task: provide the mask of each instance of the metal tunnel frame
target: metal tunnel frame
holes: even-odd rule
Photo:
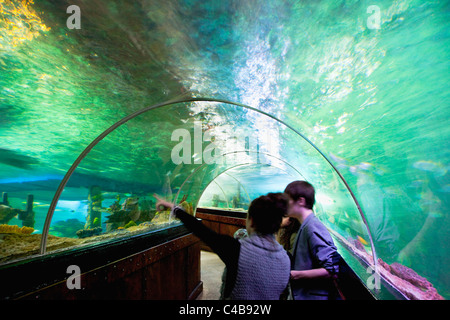
[[[227,104],[236,106],[251,110],[264,115],[280,123],[294,132],[302,138],[316,150],[328,163],[338,175],[349,192],[354,202],[367,229],[371,247],[375,272],[377,272],[377,259],[373,240],[367,221],[356,197],[345,179],[339,171],[322,151],[310,140],[290,125],[275,117],[263,111],[257,109],[253,107],[242,104],[221,99],[205,98],[188,98],[190,99],[172,100],[149,106],[135,112],[123,118],[107,129],[91,142],[82,153],[78,156],[61,181],[56,191],[49,208],[43,228],[40,246],[40,253],[41,255],[45,254],[48,235],[53,214],[59,199],[68,181],[75,170],[81,162],[94,147],[104,138],[113,131],[123,124],[136,117],[148,111],[170,105],[179,103],[200,102],[214,102]]]

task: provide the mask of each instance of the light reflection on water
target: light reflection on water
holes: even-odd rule
[[[449,112],[449,18],[448,3],[441,1],[377,1],[381,11],[380,30],[367,29],[369,1],[338,2],[334,1],[284,3],[276,1],[231,2],[171,1],[140,1],[133,5],[126,1],[82,3],[82,30],[67,30],[65,4],[55,4],[44,1],[4,1],[0,3],[0,130],[1,148],[8,151],[0,153],[0,184],[15,181],[44,181],[42,174],[61,176],[81,152],[96,136],[122,117],[147,105],[176,98],[210,96],[244,103],[268,113],[290,124],[317,145],[341,171],[360,201],[379,244],[380,256],[389,262],[400,261],[430,279],[447,298],[450,279],[443,267],[449,263],[448,240],[448,225],[449,153],[447,146],[450,139]],[[125,129],[99,151],[93,149],[89,163],[82,164],[80,171],[87,175],[99,173],[111,177],[125,167],[132,180],[142,174],[131,169],[149,166],[155,173],[151,184],[162,184],[168,171],[180,180],[192,171],[165,167],[170,155],[170,133],[164,123],[173,121],[174,115],[158,112]],[[263,150],[269,144],[263,137],[270,137],[270,152],[276,157],[298,165],[306,177],[313,177],[325,196],[334,189],[328,170],[320,167],[321,161],[312,159],[311,153],[292,144],[273,122],[258,113],[218,110],[215,105],[193,103],[188,111],[192,118],[203,117],[205,125],[216,126],[219,133],[228,124],[254,129]],[[382,226],[374,220],[382,205],[389,224]],[[336,215],[331,201],[326,202],[331,215]],[[268,183],[266,176],[259,183]]]

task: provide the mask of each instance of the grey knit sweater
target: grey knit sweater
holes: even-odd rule
[[[233,300],[278,300],[283,291],[287,288],[290,275],[290,260],[286,252],[280,244],[278,243],[273,235],[263,235],[255,233],[244,239],[240,240],[241,243],[236,281],[230,297]]]
[[[286,252],[283,248],[276,240],[274,235],[263,235],[256,233],[251,234],[248,238],[237,240],[230,236],[219,234],[207,227],[194,217],[185,212],[181,207],[174,207],[174,213],[184,224],[189,229],[216,252],[225,263],[227,267],[226,279],[221,297],[225,299],[248,300],[274,300],[279,299],[282,292],[287,286],[290,275],[290,260]]]

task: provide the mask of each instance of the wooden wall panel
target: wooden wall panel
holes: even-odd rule
[[[84,299],[131,299],[151,299],[158,300],[195,299],[202,290],[202,285],[200,277],[200,242],[198,238],[189,234],[138,253],[81,274],[81,289],[68,289],[66,280],[49,286],[43,286],[34,292],[24,295],[21,299],[63,299],[67,300]]]
[[[235,232],[239,229],[246,227],[246,219],[237,217],[225,216],[218,214],[199,212],[197,212],[196,215],[197,218],[202,219],[203,224],[218,233],[226,235],[233,236]],[[201,250],[212,251],[207,245],[201,242]]]

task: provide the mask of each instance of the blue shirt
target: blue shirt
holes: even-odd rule
[[[332,274],[337,274],[339,270],[339,262],[341,258],[336,248],[329,232],[320,220],[314,214],[310,214],[302,223],[297,236],[293,253],[293,270],[306,270],[324,268]],[[334,284],[332,279],[309,279],[305,280],[292,280],[291,283],[292,292],[295,300],[321,300],[334,299],[336,293]]]

